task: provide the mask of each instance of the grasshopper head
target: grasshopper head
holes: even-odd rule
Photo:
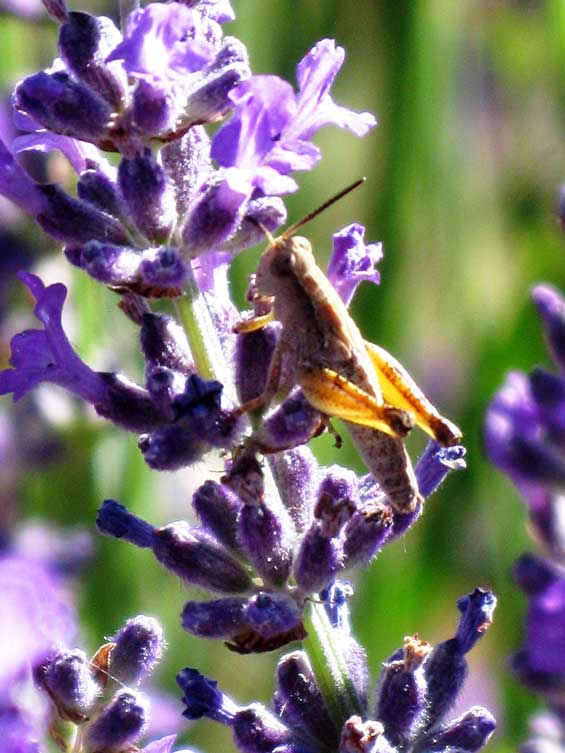
[[[256,272],[256,282],[257,290],[261,295],[270,296],[276,296],[281,294],[309,262],[313,260],[313,251],[310,243],[305,237],[297,237],[289,238],[284,235],[273,241],[268,245],[260,259]]]

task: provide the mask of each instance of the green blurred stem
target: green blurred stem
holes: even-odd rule
[[[192,269],[189,265],[189,278],[185,288],[185,293],[183,297],[175,301],[175,306],[187,336],[193,358],[199,374],[203,379],[218,379],[224,386],[224,391],[231,400],[236,401],[234,384],[226,364],[219,339],[203,295],[196,283]]]
[[[341,649],[343,638],[332,626],[323,604],[318,602],[311,602],[305,613],[305,626],[308,634],[303,643],[325,702],[338,730],[353,715],[363,716],[363,709],[348,671],[347,662]]]

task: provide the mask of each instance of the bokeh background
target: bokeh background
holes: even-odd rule
[[[355,220],[367,225],[367,240],[384,242],[381,287],[362,286],[352,308],[366,338],[382,344],[403,362],[444,413],[464,428],[468,470],[451,476],[410,535],[386,549],[358,582],[353,614],[356,634],[367,649],[373,671],[410,632],[434,642],[450,637],[457,621],[456,598],[479,584],[492,586],[500,600],[492,630],[470,656],[471,674],[463,703],[485,703],[498,715],[499,728],[489,750],[513,751],[525,734],[527,717],[538,700],[516,684],[507,672],[507,656],[520,646],[525,603],[510,579],[511,564],[519,553],[534,546],[526,531],[526,511],[514,488],[489,465],[482,449],[481,428],[486,405],[508,370],[547,363],[538,321],[528,294],[533,283],[543,280],[564,287],[563,240],[557,208],[560,181],[564,180],[565,4],[562,0],[355,0],[234,0],[238,21],[227,29],[247,43],[255,73],[277,73],[294,82],[294,65],[317,39],[331,36],[347,49],[347,60],[333,90],[338,103],[377,114],[379,126],[364,140],[327,128],[316,138],[325,156],[316,170],[299,178],[301,190],[286,203],[294,220],[361,175],[367,175],[367,184],[307,228],[323,266],[335,231]],[[221,472],[221,459],[212,456],[194,470],[158,476],[144,467],[133,437],[107,426],[60,392],[44,389],[14,408],[5,397],[0,404],[0,526],[7,539],[27,521],[40,519],[62,527],[83,526],[94,534],[95,551],[76,592],[82,620],[84,645],[92,651],[129,616],[143,612],[154,614],[165,623],[169,646],[159,682],[174,695],[174,674],[187,663],[216,678],[242,702],[271,695],[275,655],[240,657],[183,633],[177,616],[188,593],[144,552],[94,533],[94,513],[103,498],[114,497],[157,524],[188,516],[191,491],[205,478]],[[117,312],[115,295],[64,265],[55,246],[6,205],[0,204],[0,360],[6,364],[9,336],[30,323],[30,303],[12,274],[21,266],[39,266],[48,281],[65,280],[71,287],[68,318],[72,339],[84,359],[99,370],[119,369],[139,378],[141,366],[134,328]],[[5,97],[19,77],[48,64],[55,53],[56,31],[37,6],[14,6],[26,18],[5,12],[0,19],[0,78]],[[204,751],[232,750],[229,735],[216,725],[200,722],[186,739]],[[348,441],[338,454],[330,438],[321,437],[315,446],[322,460],[363,468]],[[242,254],[234,264],[233,291],[241,303],[246,279],[258,258],[259,249]],[[46,170],[59,180],[72,180],[63,161],[52,156]],[[115,12],[107,6],[71,4],[71,8]],[[410,439],[414,455],[421,451],[423,439]]]

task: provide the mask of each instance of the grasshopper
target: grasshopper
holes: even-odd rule
[[[400,513],[411,513],[422,500],[412,465],[403,440],[416,423],[444,447],[457,444],[462,436],[460,430],[438,412],[400,363],[381,347],[365,341],[336,290],[316,263],[311,244],[306,238],[292,235],[296,230],[362,182],[361,180],[341,192],[276,238],[263,228],[269,243],[259,260],[255,278],[256,300],[267,307],[268,313],[238,323],[235,330],[240,333],[255,331],[274,319],[282,323],[281,334],[271,361],[266,384],[262,394],[238,407],[238,415],[270,405],[280,388],[283,357],[290,373],[285,376],[285,385],[299,385],[309,403],[326,416],[341,418],[369,470],[381,487],[393,508]]]

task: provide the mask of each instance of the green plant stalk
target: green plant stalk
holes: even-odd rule
[[[189,278],[185,286],[185,295],[175,301],[175,308],[186,333],[192,356],[199,374],[203,379],[217,379],[223,384],[225,393],[233,402],[237,402],[235,386],[224,357],[219,339],[211,317],[203,294],[198,287],[191,267],[188,264]]]
[[[363,707],[348,672],[347,661],[341,649],[342,638],[338,639],[338,633],[331,624],[323,604],[319,602],[311,602],[305,614],[305,626],[308,634],[303,643],[326,705],[339,731],[352,715],[363,716]]]

